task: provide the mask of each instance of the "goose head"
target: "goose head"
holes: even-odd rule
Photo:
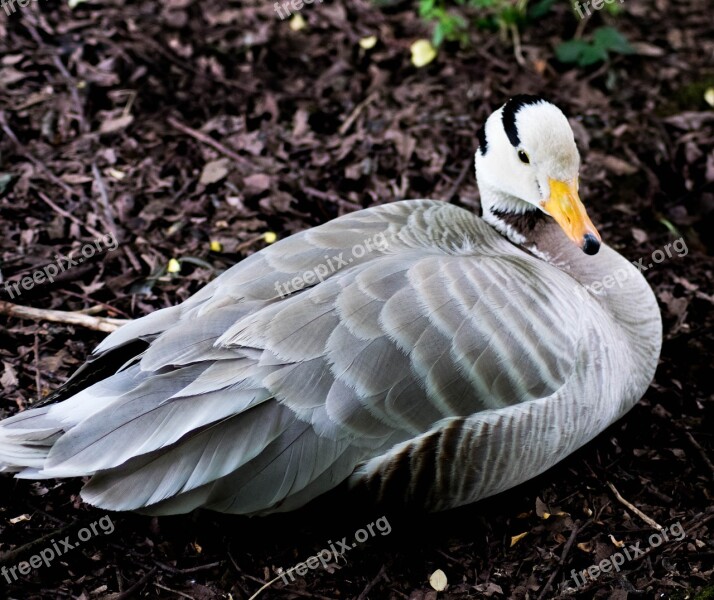
[[[576,244],[587,254],[597,254],[602,239],[591,221],[578,195],[580,159],[572,130],[563,112],[553,104],[537,96],[518,95],[513,97],[489,117],[479,135],[479,148],[475,156],[476,174],[479,187],[484,220],[515,242],[522,244],[527,239],[516,223],[533,222],[533,216],[549,215],[557,223],[570,240]]]

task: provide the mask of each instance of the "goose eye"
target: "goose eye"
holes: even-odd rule
[[[530,162],[529,158],[526,152],[522,150],[518,150],[518,158],[525,164],[529,164]]]

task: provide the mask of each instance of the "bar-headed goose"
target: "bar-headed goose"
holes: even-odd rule
[[[535,96],[515,96],[489,117],[481,134],[476,166],[483,216],[436,200],[409,200],[368,208],[281,240],[237,264],[183,303],[135,320],[108,336],[53,401],[0,422],[0,469],[24,478],[92,477],[82,492],[86,502],[108,509],[170,514],[203,507],[231,513],[256,514],[295,509],[346,480],[379,496],[396,496],[434,510],[459,506],[510,488],[548,469],[627,412],[645,392],[655,371],[661,344],[661,318],[653,292],[635,267],[601,241],[578,196],[579,156],[568,121],[556,106]]]

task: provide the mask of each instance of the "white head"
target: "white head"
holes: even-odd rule
[[[479,135],[480,147],[476,154],[476,173],[485,220],[501,230],[505,227],[498,214],[508,213],[521,214],[530,211],[539,210],[554,218],[569,238],[577,244],[588,254],[595,254],[600,248],[600,236],[590,220],[578,196],[580,158],[571,128],[563,112],[550,102],[535,96],[520,95],[512,98],[489,117]]]

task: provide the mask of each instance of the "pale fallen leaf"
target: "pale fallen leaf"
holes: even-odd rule
[[[209,185],[222,180],[228,175],[229,171],[228,165],[230,161],[226,158],[221,158],[209,162],[205,164],[200,176],[199,183],[203,185]]]
[[[495,595],[500,595],[498,596],[503,597],[503,589],[498,585],[492,582],[487,582],[489,583],[479,584],[474,587],[475,590],[481,593],[486,597],[489,598]]]
[[[243,185],[243,191],[248,195],[258,195],[269,189],[271,184],[271,178],[267,174],[261,173],[256,173],[244,178]]]
[[[299,31],[304,29],[307,25],[307,23],[301,14],[297,13],[290,19],[289,26],[292,31]]]
[[[646,42],[631,42],[630,45],[634,51],[634,53],[641,56],[656,57],[660,57],[665,55],[666,51],[662,48]]]
[[[446,575],[440,568],[433,573],[429,576],[429,582],[433,589],[437,591],[442,591],[446,589],[448,581]]]
[[[622,548],[625,544],[623,541],[619,541],[615,539],[615,537],[611,534],[609,534],[609,538],[612,543],[618,548]]]
[[[109,175],[113,178],[120,181],[124,179],[126,175],[126,173],[120,170],[110,167],[108,170]]]
[[[419,39],[412,44],[410,48],[411,52],[411,63],[418,68],[420,68],[432,62],[437,55],[437,51],[436,50],[429,40],[423,39]]]
[[[181,266],[179,261],[174,258],[171,258],[168,263],[167,266],[167,272],[170,273],[179,273],[181,270]]]
[[[648,234],[643,230],[632,226],[631,230],[633,237],[638,244],[641,244],[648,241]]]
[[[2,388],[6,390],[10,387],[18,385],[18,379],[16,370],[14,368],[10,363],[4,362],[4,370],[3,374],[0,378],[0,385],[2,385]]]
[[[223,246],[220,242],[216,240],[212,240],[210,243],[210,250],[214,252],[222,252],[223,248]]]
[[[707,103],[708,104],[713,107],[714,107],[714,88],[709,88],[705,91],[704,96],[704,98]]]
[[[377,41],[377,37],[373,35],[369,36],[363,38],[359,40],[359,44],[361,48],[367,50],[372,49],[376,45]]]
[[[615,156],[605,155],[602,159],[604,166],[610,171],[619,176],[626,175],[632,175],[638,171],[637,167]]]
[[[546,519],[550,516],[548,508],[546,504],[538,497],[536,497],[535,504],[535,511],[537,516]]]
[[[13,518],[12,518],[8,521],[12,524],[16,524],[20,522],[27,521],[31,520],[31,517],[27,514],[23,514],[17,517]]]
[[[100,126],[100,133],[111,133],[122,130],[128,126],[133,122],[134,118],[131,114],[127,114],[105,120]]]
[[[10,85],[17,82],[22,80],[30,76],[29,74],[18,70],[11,67],[8,67],[0,69],[0,84],[5,85]]]
[[[510,547],[512,547],[516,544],[522,539],[529,534],[527,533],[529,532],[524,532],[522,533],[511,537]]]
[[[71,185],[76,185],[81,184],[88,183],[93,181],[92,177],[87,176],[83,174],[73,173],[66,173],[61,176],[61,178],[63,181]]]

